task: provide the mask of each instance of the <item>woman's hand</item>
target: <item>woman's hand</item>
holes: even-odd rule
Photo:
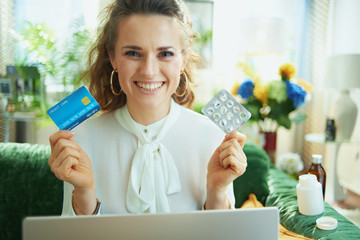
[[[51,148],[51,155],[49,159],[49,165],[52,171],[58,179],[68,182],[74,186],[73,201],[73,205],[74,209],[77,214],[91,214],[93,213],[97,203],[94,177],[91,162],[87,155],[73,139],[74,133],[66,130],[61,130],[51,135],[49,139]]]
[[[229,203],[227,199],[226,190],[227,186],[232,182],[238,177],[242,175],[245,171],[247,166],[247,160],[246,156],[243,151],[243,147],[246,140],[246,136],[236,131],[233,131],[225,136],[225,138],[221,144],[216,150],[212,156],[208,164],[207,185],[207,198],[205,206],[206,209],[229,208]]]

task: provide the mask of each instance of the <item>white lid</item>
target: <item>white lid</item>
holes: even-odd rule
[[[326,217],[321,217],[316,220],[316,224],[319,229],[326,230],[332,230],[337,228],[338,222],[335,218],[324,216]]]
[[[312,157],[312,163],[319,164],[323,163],[322,162],[322,155],[318,154],[313,154]]]
[[[299,176],[299,183],[303,186],[314,186],[312,185],[316,184],[317,180],[316,176],[313,174],[304,174]]]

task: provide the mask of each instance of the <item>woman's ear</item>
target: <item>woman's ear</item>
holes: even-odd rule
[[[117,64],[116,63],[116,59],[114,54],[109,52],[108,51],[109,58],[112,66],[115,71]]]
[[[188,60],[189,55],[187,51],[186,53],[183,53],[182,62],[181,70],[182,72],[185,71]]]

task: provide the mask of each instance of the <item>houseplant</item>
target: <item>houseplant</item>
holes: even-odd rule
[[[78,18],[70,25],[69,32],[70,32],[69,36],[61,41],[56,36],[54,32],[43,23],[37,23],[25,22],[24,27],[16,37],[19,42],[19,49],[16,61],[18,65],[36,66],[38,68],[41,75],[43,87],[46,89],[46,85],[50,83],[58,86],[62,86],[61,92],[63,94],[60,99],[66,96],[76,88],[83,73],[86,62],[86,53],[91,45],[92,40],[92,32],[88,29],[85,28],[85,24],[83,18]]]
[[[257,124],[259,131],[265,135],[265,143],[264,148],[269,154],[273,161],[275,157],[273,156],[276,146],[276,134],[279,127],[290,129],[293,121],[303,121],[305,118],[305,114],[299,111],[295,114],[296,110],[305,105],[305,99],[312,89],[311,85],[304,80],[295,77],[296,70],[295,66],[289,63],[284,64],[279,67],[279,79],[276,79],[263,83],[260,76],[253,70],[249,64],[245,63],[239,63],[238,65],[243,71],[247,77],[241,84],[235,86],[233,90],[233,94],[241,98],[241,102],[252,114],[251,119]]]

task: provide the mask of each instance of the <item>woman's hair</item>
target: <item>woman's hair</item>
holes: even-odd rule
[[[200,58],[191,48],[194,38],[191,21],[185,5],[182,0],[116,0],[113,4],[109,5],[106,12],[108,14],[101,32],[94,46],[91,50],[88,59],[90,67],[85,75],[90,83],[88,88],[101,107],[103,111],[112,111],[126,104],[126,96],[122,90],[118,97],[111,92],[110,79],[113,68],[110,61],[110,54],[114,54],[114,48],[118,32],[118,24],[125,18],[133,14],[160,15],[171,17],[177,20],[180,24],[183,35],[185,53],[188,57],[184,71],[189,82],[187,89],[185,91],[185,79],[184,74],[181,74],[179,86],[176,91],[177,95],[173,94],[173,99],[181,105],[191,107],[194,100],[194,93],[192,89],[194,70]],[[114,79],[113,84],[116,92],[120,92],[120,87],[118,83],[117,74],[114,74]],[[183,96],[180,95],[186,91]]]

